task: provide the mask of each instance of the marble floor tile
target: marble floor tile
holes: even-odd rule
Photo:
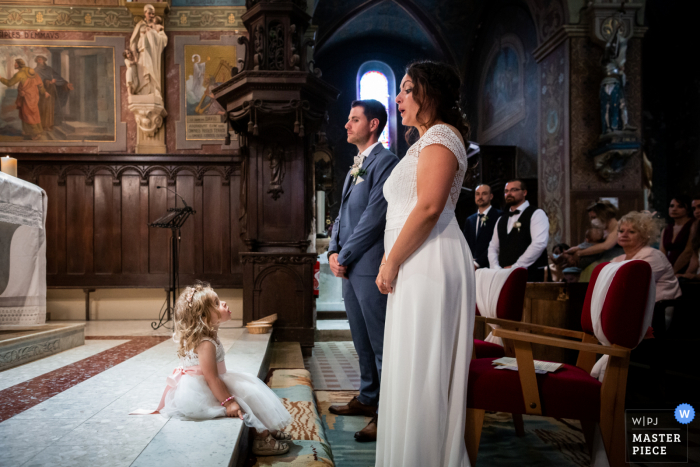
[[[135,337],[127,342],[84,359],[7,388],[0,391],[0,421],[6,420],[47,400],[93,377],[134,357],[167,339],[167,337]],[[83,388],[97,383],[93,381],[86,384]],[[129,389],[121,387],[124,391]]]
[[[243,426],[242,421],[236,419],[220,418],[215,420],[197,421],[190,421],[170,419],[144,450],[132,465],[136,467],[151,467],[159,465],[178,466],[228,466]],[[202,445],[206,445],[206,452],[202,452]]]
[[[102,410],[112,402],[112,398],[108,395],[102,394],[97,398],[94,393],[92,396],[88,396],[64,398],[57,400],[53,398],[39,404],[14,416],[13,419],[60,419],[65,418],[87,420]]]
[[[53,445],[46,448],[21,466],[26,467],[43,467],[47,466],[58,467],[128,467],[137,458],[144,448],[142,444],[134,445],[96,445],[92,443],[86,443],[81,445]]]
[[[4,389],[81,360],[89,357],[127,342],[126,340],[87,340],[84,345],[77,347],[13,368],[0,372],[0,390]]]
[[[20,466],[44,450],[47,446],[42,444],[37,446],[17,445],[6,445],[0,442],[0,448],[2,452],[0,455],[0,463],[4,466]]]
[[[158,415],[152,416],[131,416],[127,415],[103,417],[98,414],[85,422],[55,442],[58,445],[78,445],[91,443],[95,445],[147,445],[166,423],[167,419]]]
[[[0,423],[0,453],[8,446],[33,446],[48,445],[57,441],[78,427],[84,421],[73,419],[17,419],[13,418]]]

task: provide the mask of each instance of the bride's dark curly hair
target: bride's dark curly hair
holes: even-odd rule
[[[438,120],[455,127],[463,137],[466,145],[470,132],[470,128],[465,115],[459,105],[461,81],[459,74],[455,68],[447,64],[425,60],[413,62],[406,67],[405,72],[411,79],[413,86],[413,97],[419,106],[416,118],[419,124],[429,128]],[[414,126],[406,130],[405,139],[409,144],[417,139],[417,130]]]

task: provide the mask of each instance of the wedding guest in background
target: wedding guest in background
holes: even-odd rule
[[[691,203],[692,212],[695,220],[700,220],[700,193],[698,193],[693,199]]]
[[[677,273],[675,276],[689,280],[696,281],[700,281],[700,228],[697,227],[700,222],[695,221],[694,229],[691,230],[693,234],[689,242],[691,255],[688,267],[685,273]]]
[[[597,243],[591,246],[584,248],[580,245],[570,248],[566,253],[572,256],[571,266],[578,267],[581,271],[579,282],[589,282],[591,274],[596,266],[602,262],[609,261],[623,253],[622,249],[617,243],[617,224],[618,210],[613,204],[606,200],[599,200],[591,204],[587,209],[592,228],[602,229],[604,238],[603,242]]]
[[[517,179],[508,182],[504,190],[507,209],[497,223],[488,250],[489,267],[494,269],[518,267],[524,267],[528,269],[528,282],[544,282],[544,269],[548,266],[546,247],[549,240],[549,220],[543,210],[535,208],[526,200],[527,194],[527,187],[524,181]]]
[[[474,265],[476,269],[482,267],[489,268],[488,251],[489,244],[493,235],[493,231],[497,221],[503,212],[492,206],[493,194],[489,185],[483,184],[478,186],[475,191],[475,203],[478,208],[478,212],[468,217],[465,222],[462,229],[474,259]]]
[[[563,271],[568,265],[564,252],[570,248],[566,243],[560,243],[553,247],[549,256],[549,264],[550,280],[553,282],[564,282]]]
[[[673,314],[674,301],[681,296],[681,292],[678,281],[674,273],[673,268],[664,254],[650,246],[657,240],[659,233],[658,223],[651,213],[633,211],[622,217],[619,223],[618,242],[624,250],[624,254],[613,259],[613,262],[636,259],[646,261],[651,265],[656,286],[656,304],[652,324],[654,331],[654,336],[658,338],[663,337],[671,322]]]
[[[398,157],[384,147],[378,140],[387,122],[386,108],[378,101],[371,99],[353,102],[346,125],[347,141],[357,147],[358,152],[344,182],[339,213],[332,230],[328,255],[330,269],[336,277],[343,277],[343,295],[352,337],[359,361],[361,381],[359,395],[344,405],[334,405],[329,408],[330,412],[337,415],[359,415],[373,417],[366,427],[355,433],[355,439],[360,442],[375,441],[377,434],[377,408],[379,400],[382,369],[387,296],[378,290],[375,280],[384,252],[384,237],[387,208],[387,202],[384,196],[384,184],[399,161]]]
[[[690,259],[690,255],[682,255],[688,245],[694,220],[691,216],[691,199],[685,195],[674,196],[670,202],[668,212],[671,221],[663,231],[660,250],[666,257],[673,266],[675,273],[685,273]]]
[[[581,244],[571,248],[566,252],[573,255],[578,262],[582,257],[599,255],[592,261],[589,264],[595,261],[609,259],[619,255],[622,251],[618,248],[607,255],[604,254],[617,247],[617,237],[618,233],[617,224],[618,209],[613,204],[608,201],[603,201],[599,200],[590,205],[587,210],[589,218],[591,222],[591,227],[603,230],[604,241],[591,246],[587,248],[581,248]]]

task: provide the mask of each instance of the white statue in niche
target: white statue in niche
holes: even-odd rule
[[[129,47],[137,64],[138,80],[141,85],[138,94],[143,95],[153,94],[162,102],[161,80],[162,60],[163,51],[169,41],[164,31],[162,18],[156,16],[154,7],[149,4],[144,6],[144,19],[137,23],[131,37]]]
[[[169,41],[164,31],[163,20],[160,16],[156,16],[155,8],[149,4],[144,6],[144,18],[138,22],[134,28],[129,44],[129,49],[125,55],[125,63],[127,67],[126,86],[129,94],[128,98],[129,110],[133,113],[138,128],[136,153],[166,153],[163,119],[168,115],[164,107],[162,76],[162,63],[163,51]]]

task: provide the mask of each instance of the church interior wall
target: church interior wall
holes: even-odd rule
[[[484,15],[476,45],[466,70],[466,85],[469,92],[466,99],[473,139],[481,144],[518,146],[517,176],[527,179],[537,179],[537,137],[539,93],[537,64],[532,54],[537,45],[536,28],[526,4],[504,6],[495,2]]]
[[[165,292],[163,288],[157,289],[150,288],[146,289],[98,289],[90,294],[90,320],[125,320],[158,319],[158,314],[165,300]],[[85,295],[82,290],[68,289],[49,289],[47,295],[47,311],[50,315],[52,320],[83,320],[85,316]],[[243,289],[217,288],[217,293],[222,300],[226,301],[232,313],[232,319],[240,321],[243,317]]]
[[[182,228],[180,279],[182,285],[201,279],[223,288],[233,304],[234,316],[242,317],[242,275],[238,252],[246,250],[238,235],[238,219],[240,176],[237,141],[225,148],[223,138],[193,143],[178,137],[181,101],[186,100],[180,84],[187,79],[176,58],[187,46],[194,47],[234,43],[244,30],[239,17],[246,9],[236,0],[203,9],[185,5],[174,5],[165,20],[169,46],[164,49],[164,101],[169,114],[166,120],[166,154],[156,155],[136,155],[136,122],[128,107],[128,92],[124,85],[127,70],[122,55],[130,39],[135,21],[126,8],[109,8],[120,3],[116,0],[97,6],[84,1],[52,4],[39,2],[20,9],[13,3],[0,2],[0,19],[7,25],[0,34],[0,68],[2,76],[11,77],[17,50],[25,54],[29,66],[35,67],[35,55],[47,55],[48,63],[74,85],[65,103],[65,120],[73,121],[79,115],[83,133],[91,124],[111,124],[115,129],[102,141],[93,141],[93,135],[67,142],[52,135],[36,141],[26,140],[7,129],[19,123],[14,105],[2,105],[0,116],[10,117],[0,125],[0,151],[19,159],[19,176],[44,188],[49,196],[49,216],[47,220],[47,280],[49,287],[48,307],[55,319],[85,319],[83,287],[98,289],[91,294],[93,319],[150,319],[156,316],[165,297],[156,288],[167,284],[169,231],[145,227],[177,202],[174,195],[156,187],[160,185],[177,190],[197,212]],[[205,71],[227,79],[240,51],[233,46],[233,59],[223,68]],[[0,100],[15,104],[12,92],[2,85]],[[91,52],[101,46],[108,52],[104,56]],[[218,60],[213,54],[205,59]]]
[[[666,215],[671,197],[681,193],[693,196],[700,193],[700,139],[697,132],[700,127],[700,81],[696,70],[697,64],[688,48],[697,43],[697,19],[700,15],[700,5],[696,2],[646,0],[646,24],[649,28],[643,40],[642,60],[643,84],[643,130],[645,135],[644,150],[653,168],[650,208]]]

